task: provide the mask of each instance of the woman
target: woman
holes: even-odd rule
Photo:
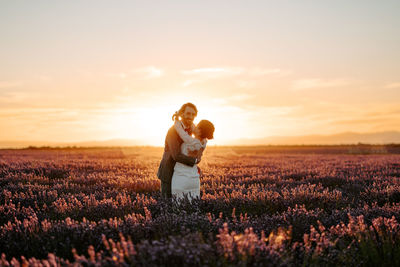
[[[196,157],[202,153],[206,147],[207,141],[209,139],[213,139],[213,134],[215,129],[213,124],[207,120],[201,120],[193,130],[195,137],[195,139],[185,131],[181,121],[177,119],[174,126],[177,131],[178,135],[182,138],[183,142],[181,146],[181,152],[187,156]],[[171,193],[180,199],[187,195],[189,199],[200,197],[200,175],[196,164],[192,167],[186,165],[178,162],[176,162],[171,184]]]

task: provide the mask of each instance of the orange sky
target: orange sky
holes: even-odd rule
[[[143,144],[162,145],[173,114],[183,103],[190,101],[198,106],[199,112],[197,120],[207,119],[215,123],[216,128],[214,144],[222,144],[234,139],[317,134],[332,134],[348,131],[361,132],[400,131],[400,21],[399,17],[400,5],[398,1],[335,1],[329,4],[318,1],[251,1],[198,1],[117,1],[87,1],[83,2],[57,1],[13,1],[0,3],[0,113],[0,140],[39,140],[67,142],[121,138],[142,140]]]

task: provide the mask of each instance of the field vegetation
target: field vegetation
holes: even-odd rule
[[[0,265],[15,264],[72,265],[97,266],[101,265],[170,266],[400,266],[400,145],[374,146],[360,144],[352,146],[322,146],[208,147],[200,165],[202,171],[200,199],[178,201],[160,197],[160,184],[156,173],[163,149],[148,147],[116,148],[34,148],[15,150],[0,150]]]

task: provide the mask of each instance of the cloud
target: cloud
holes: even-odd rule
[[[182,84],[183,88],[193,84],[206,81],[214,79],[229,78],[235,76],[239,76],[244,79],[237,82],[237,86],[245,88],[254,87],[255,82],[246,80],[247,79],[256,79],[254,78],[270,75],[276,75],[283,76],[287,75],[291,73],[290,71],[286,71],[279,68],[252,68],[250,69],[242,67],[207,67],[203,68],[199,68],[184,70],[180,73],[191,78],[185,80]]]
[[[208,67],[206,68],[200,68],[188,70],[182,70],[182,74],[186,75],[190,75],[203,76],[211,78],[217,78],[222,77],[239,75],[254,76],[262,76],[278,74],[281,75],[287,75],[291,73],[291,71],[283,70],[279,68],[260,68],[258,67],[249,69],[241,67]]]
[[[211,67],[207,68],[200,68],[180,71],[182,75],[190,77],[189,79],[185,80],[182,84],[183,87],[187,87],[196,83],[203,82],[214,79],[230,77],[234,76],[239,75],[245,71],[241,68],[223,67]]]
[[[201,80],[185,80],[182,84],[183,87],[186,87],[191,85],[195,83],[201,82]]]
[[[293,105],[295,106],[274,106],[256,107],[252,107],[253,111],[256,113],[261,113],[258,115],[262,117],[261,118],[267,115],[272,116],[287,116],[291,115],[299,109],[299,106],[297,105]]]
[[[300,79],[292,82],[291,90],[295,91],[299,91],[313,89],[321,88],[336,87],[343,86],[348,84],[348,81],[347,81],[343,79],[325,80],[319,79]]]
[[[109,73],[106,75],[114,78],[125,79],[130,75],[126,72],[122,72],[118,73]]]
[[[140,68],[131,70],[132,73],[142,75],[144,79],[147,79],[158,78],[164,75],[164,70],[156,68],[157,67],[151,66],[147,66],[149,67]]]
[[[391,89],[400,88],[400,82],[396,82],[392,83],[386,84],[384,88],[387,89]]]
[[[212,101],[213,102],[216,104],[226,104],[234,102],[241,102],[255,97],[256,96],[251,94],[247,94],[243,93],[245,94],[237,94],[229,96],[222,98],[213,98]]]
[[[238,75],[242,73],[243,73],[243,68],[223,67],[213,67],[209,68],[200,68],[188,70],[183,70],[181,73],[184,75],[189,75],[200,76],[208,78],[216,78],[230,76]]]
[[[7,103],[9,104],[12,103],[20,103],[25,102],[28,100],[32,100],[33,98],[38,96],[38,94],[37,92],[33,92],[13,91],[8,91],[10,92],[5,92],[1,94],[0,95],[0,103],[3,105]]]
[[[256,82],[251,80],[250,81],[248,80],[240,80],[236,82],[238,87],[241,88],[254,88],[256,86]]]
[[[153,79],[161,77],[165,75],[165,71],[162,69],[157,68],[153,66],[146,66],[148,67],[137,68],[129,70],[129,71],[117,73],[109,73],[108,76],[114,77],[122,79],[126,79],[130,77],[131,77],[148,80],[146,79]]]
[[[386,121],[391,121],[391,119],[389,118],[356,118],[354,119],[340,120],[334,121],[334,123],[339,124],[349,125],[360,124],[364,124],[369,125],[373,123],[376,123]]]
[[[292,72],[287,70],[283,70],[279,68],[254,68],[247,71],[250,76],[261,76],[274,75],[285,76],[291,74]]]
[[[308,114],[318,109],[318,117],[314,116],[313,120],[321,122],[321,124],[326,124],[320,129],[324,129],[324,132],[344,132],[348,131],[365,132],[375,131],[378,129],[383,131],[390,130],[399,130],[398,123],[400,119],[400,111],[396,105],[386,105],[370,103],[347,104],[339,103],[332,104],[325,108],[319,108],[315,106],[308,109]]]
[[[5,89],[19,87],[23,85],[23,82],[21,81],[0,81],[0,89]]]

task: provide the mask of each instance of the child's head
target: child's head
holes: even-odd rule
[[[197,125],[195,129],[194,134],[202,139],[206,138],[209,139],[213,139],[213,135],[215,128],[213,124],[210,121],[206,120],[201,120]]]

